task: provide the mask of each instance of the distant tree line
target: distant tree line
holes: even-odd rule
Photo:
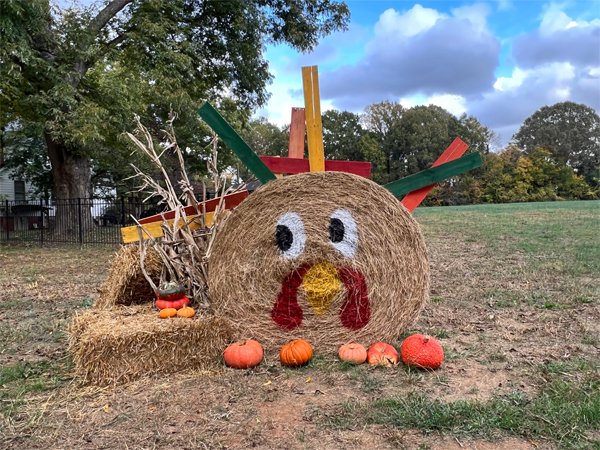
[[[455,138],[459,137],[470,146],[466,153],[479,152],[484,161],[485,166],[438,184],[426,200],[427,205],[454,205],[484,203],[547,201],[574,199],[597,199],[600,189],[600,119],[592,108],[571,102],[565,102],[542,108],[526,120],[506,148],[501,148],[499,136],[473,116],[463,114],[458,118],[439,106],[432,105],[407,108],[396,102],[384,101],[366,107],[362,115],[346,111],[329,110],[322,114],[324,147],[326,159],[372,162],[372,180],[384,184],[429,168]],[[281,128],[262,118],[250,121],[241,130],[243,137],[258,154],[273,156],[287,156],[289,125]],[[241,169],[242,179],[250,174]]]

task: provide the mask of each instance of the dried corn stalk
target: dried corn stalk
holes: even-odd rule
[[[156,180],[140,171],[137,167],[131,164],[135,172],[134,176],[144,181],[137,191],[150,194],[144,201],[154,197],[160,197],[159,204],[166,203],[171,211],[175,210],[175,219],[170,226],[163,214],[162,230],[165,237],[158,239],[150,238],[142,240],[142,231],[146,231],[143,226],[136,221],[138,229],[141,265],[143,273],[156,293],[157,287],[145,271],[145,255],[149,246],[153,247],[161,257],[163,265],[160,281],[161,285],[169,281],[175,281],[185,286],[193,304],[198,308],[210,309],[207,280],[208,274],[208,261],[215,237],[222,226],[226,213],[223,199],[225,195],[244,189],[244,185],[239,186],[234,190],[226,190],[226,178],[217,171],[217,145],[218,139],[215,133],[211,142],[212,154],[207,164],[217,194],[221,199],[214,213],[212,224],[206,227],[206,212],[202,204],[205,200],[205,186],[203,182],[203,198],[201,203],[196,198],[186,172],[182,153],[177,143],[173,127],[173,123],[177,116],[171,112],[168,131],[163,130],[168,144],[159,155],[156,151],[152,137],[147,128],[141,124],[139,116],[135,115],[136,131],[145,139],[145,143],[130,133],[125,133],[163,174],[165,187],[161,186]],[[176,153],[180,165],[182,178],[178,183],[183,194],[179,198],[160,159],[163,154],[171,148]],[[185,211],[185,206],[194,206],[196,213],[193,217],[188,216]],[[191,230],[189,225],[193,222],[200,224],[200,229]]]

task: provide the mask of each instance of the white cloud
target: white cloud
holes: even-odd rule
[[[489,5],[480,3],[475,3],[475,4],[452,9],[452,14],[458,19],[465,19],[469,20],[476,30],[480,33],[484,30],[487,23],[487,17],[491,11]]]
[[[397,34],[406,37],[410,37],[423,32],[433,27],[438,19],[445,18],[446,16],[433,9],[428,8],[424,8],[417,3],[414,7],[404,13],[399,13],[393,9],[389,9],[384,12],[375,26],[375,31],[377,35]]]
[[[563,30],[569,27],[572,21],[573,20],[562,11],[562,5],[552,3],[547,9],[544,14],[540,26],[540,32],[544,35],[552,34],[556,31]]]
[[[407,109],[417,106],[424,105],[426,106],[431,105],[436,105],[445,109],[457,117],[466,111],[466,107],[465,105],[466,101],[461,95],[440,94],[442,95],[435,95],[428,97],[421,95],[416,95],[408,97],[404,97],[400,99],[399,103]]]

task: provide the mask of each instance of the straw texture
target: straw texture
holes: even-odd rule
[[[95,303],[95,307],[99,309],[107,309],[117,305],[127,305],[147,303],[153,302],[156,298],[152,288],[142,273],[140,262],[140,253],[138,244],[122,246],[112,263],[108,277],[102,288],[100,294]],[[159,255],[155,250],[150,248],[147,252],[145,260],[145,267],[150,277],[158,284],[163,263]]]
[[[196,316],[192,318],[175,318],[160,319],[156,310],[149,305],[128,307],[118,306],[109,311],[90,310],[81,315],[74,316],[69,332],[69,350],[73,356],[76,375],[84,382],[101,385],[128,382],[144,376],[173,373],[185,370],[198,370],[215,369],[232,335],[229,319],[210,316]]]
[[[340,345],[351,342],[360,342],[367,346],[376,341],[392,342],[414,322],[428,298],[429,268],[425,243],[419,227],[410,214],[387,190],[365,178],[341,172],[318,172],[290,176],[270,182],[254,193],[232,212],[216,239],[209,263],[209,294],[215,315],[231,318],[236,339],[258,339],[268,352],[273,352],[292,339],[305,338],[315,347],[315,351],[336,353]]]

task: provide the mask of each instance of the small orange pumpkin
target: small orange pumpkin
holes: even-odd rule
[[[405,339],[401,347],[401,355],[403,362],[407,365],[425,369],[437,369],[442,363],[444,359],[444,352],[439,342],[432,337],[420,334],[415,334]]]
[[[193,308],[186,306],[177,311],[177,316],[186,318],[190,318],[194,316],[195,314],[195,312]]]
[[[398,354],[394,347],[388,344],[381,342],[377,342],[372,345],[369,349],[368,354],[368,363],[374,365],[384,365],[390,367],[398,363]]]
[[[348,361],[352,362],[356,364],[361,364],[365,362],[367,358],[367,352],[365,348],[361,344],[355,343],[352,343],[341,346],[338,353],[339,358],[343,361]]]
[[[166,318],[173,317],[177,315],[177,310],[174,308],[167,308],[159,311],[159,316],[162,318]]]
[[[307,363],[312,358],[313,352],[311,345],[307,341],[300,339],[290,342],[282,347],[280,353],[280,360],[283,365],[290,367],[300,366]]]
[[[237,342],[228,346],[224,353],[224,360],[227,366],[234,368],[241,369],[253,368],[259,364],[263,357],[263,350],[261,345],[257,341],[251,340],[246,340],[244,341]]]

